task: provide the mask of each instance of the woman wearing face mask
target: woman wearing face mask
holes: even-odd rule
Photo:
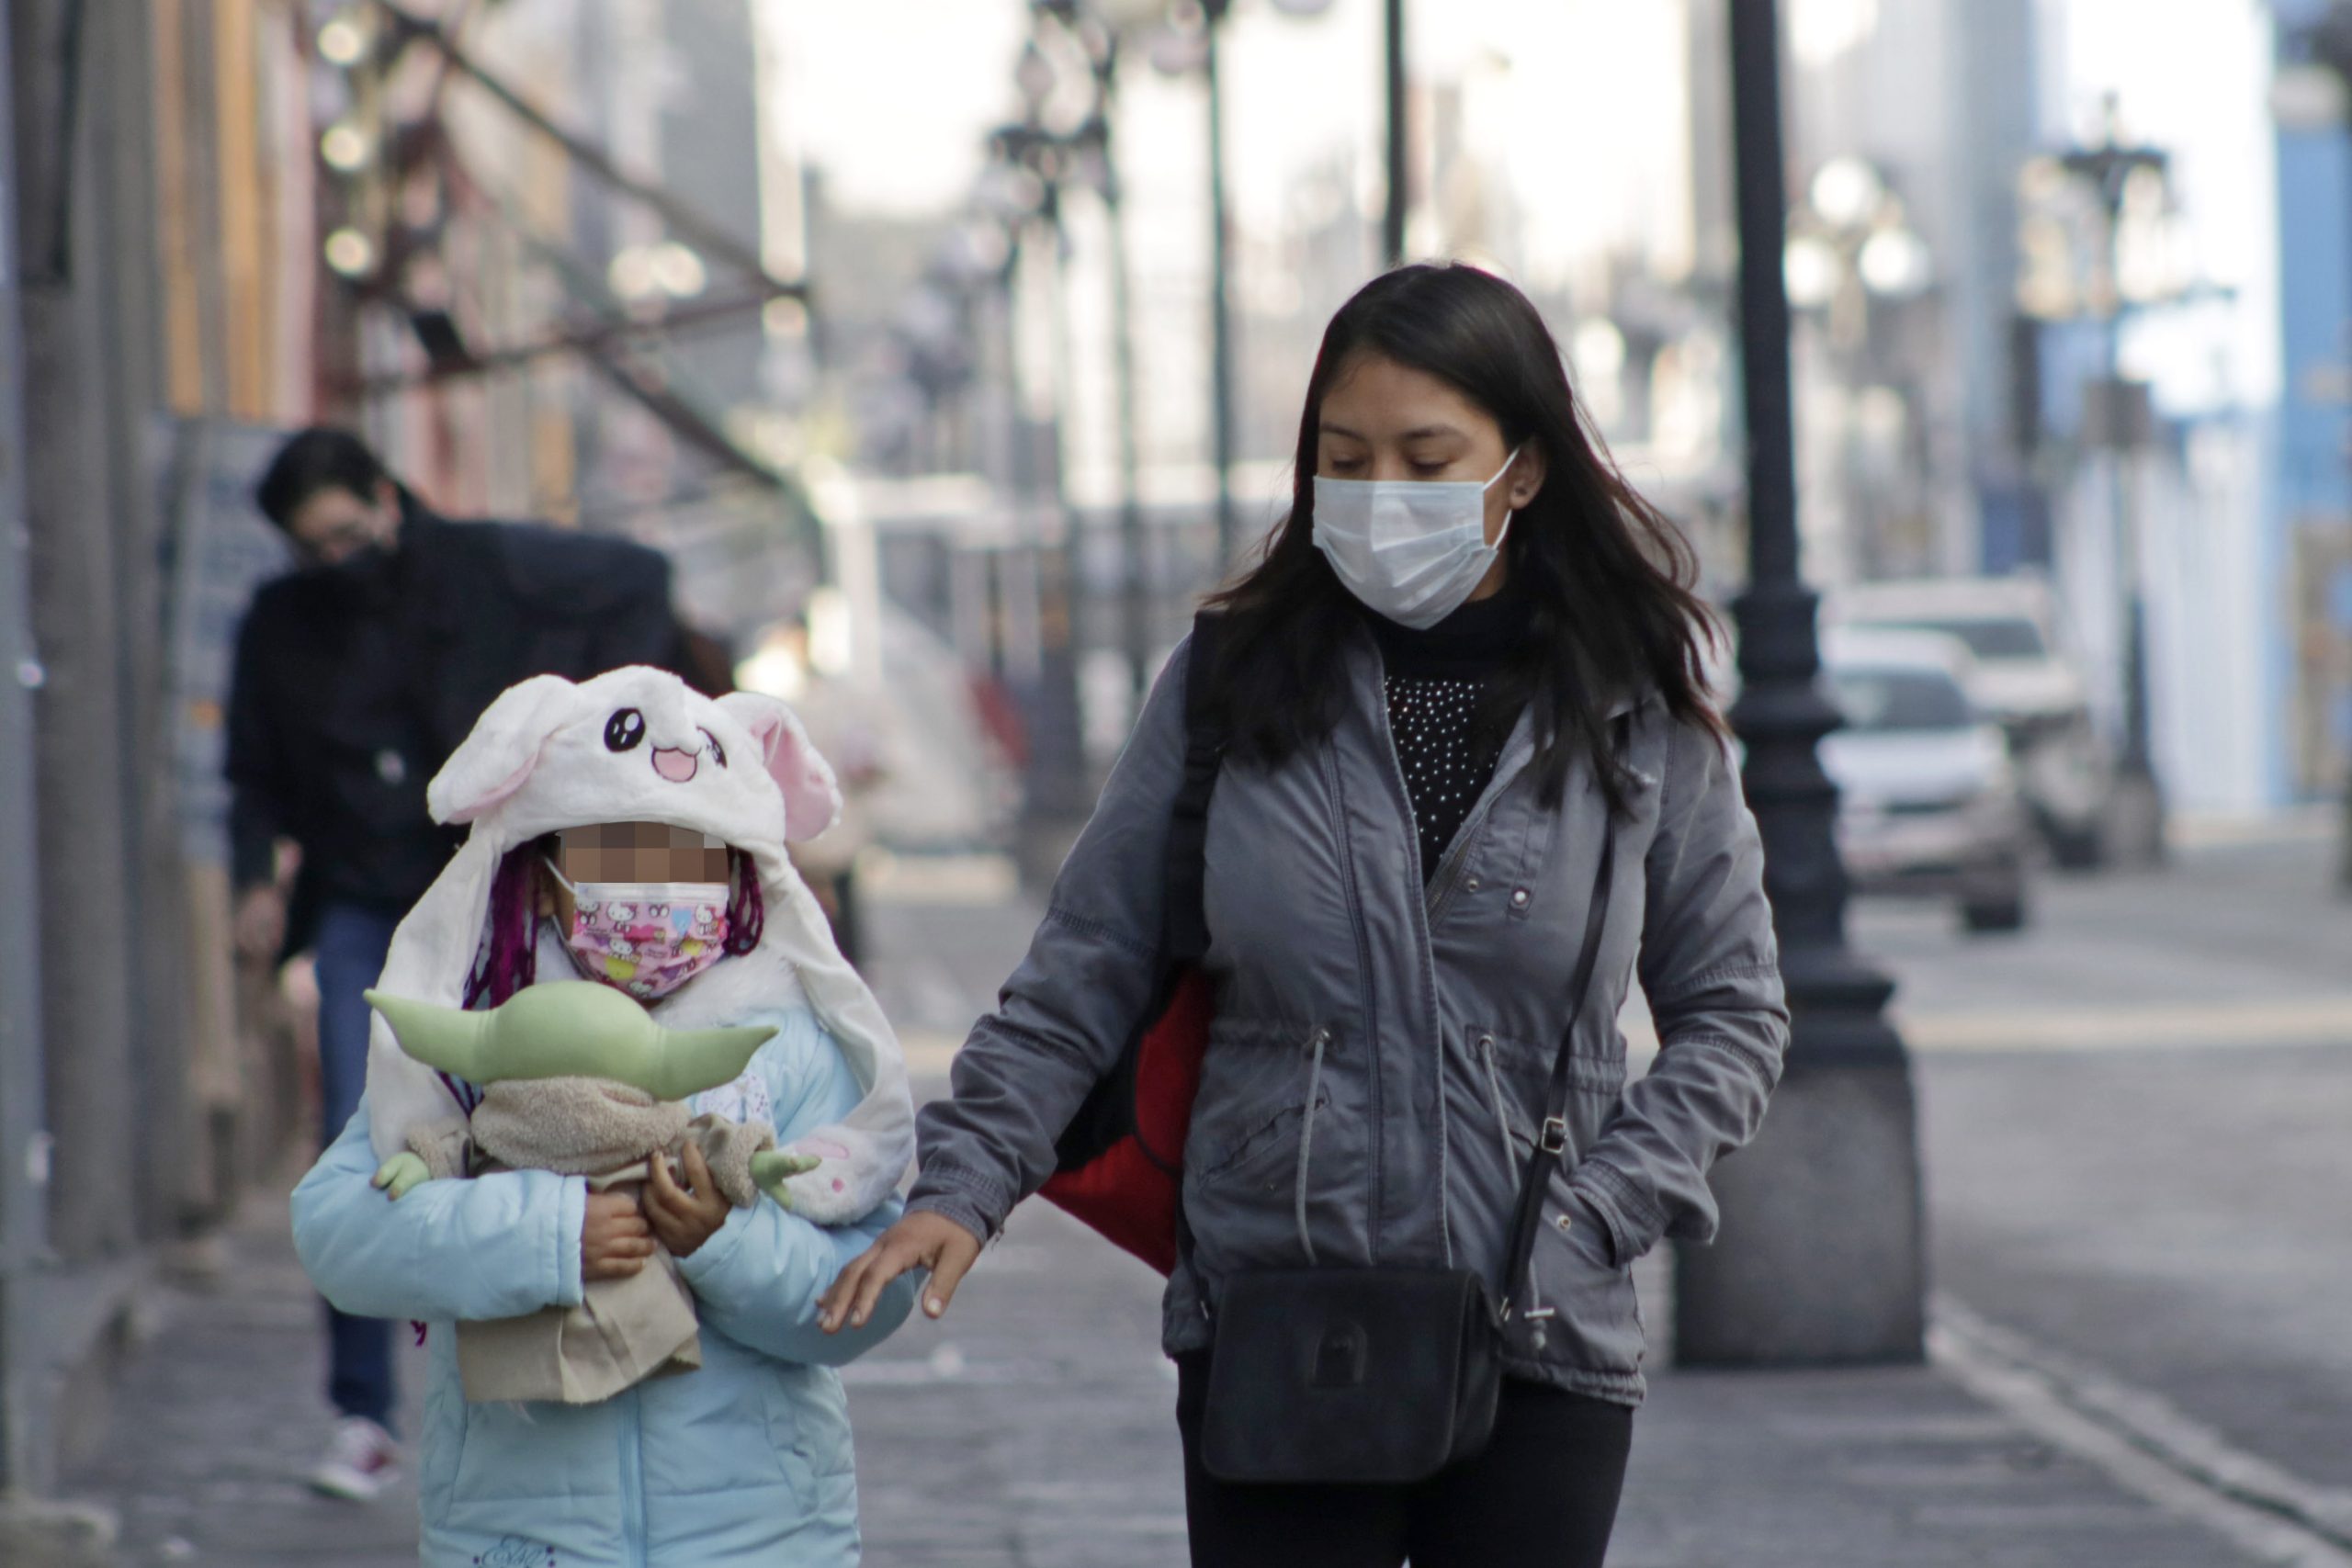
[[[1207,813],[1203,897],[1215,1017],[1183,1157],[1183,1247],[1164,1301],[1164,1346],[1178,1362],[1193,1560],[1199,1564],[1600,1564],[1610,1535],[1643,1381],[1632,1264],[1666,1236],[1704,1241],[1716,1227],[1707,1168],[1754,1133],[1779,1072],[1787,1027],[1758,840],[1700,671],[1711,626],[1680,536],[1626,485],[1589,434],[1547,328],[1517,289],[1467,266],[1408,266],[1370,283],[1330,322],[1306,396],[1292,507],[1253,570],[1213,598],[1207,703],[1227,740]],[[1170,815],[1185,769],[1189,649],[1171,660],[1060,880],[1029,956],[956,1060],[952,1098],[925,1111],[910,1211],[828,1296],[829,1322],[855,1324],[880,1285],[911,1266],[932,1269],[924,1308],[936,1315],[987,1236],[1055,1170],[1057,1139],[1151,1001]],[[1490,1340],[1502,1377],[1490,1414],[1424,1397],[1474,1359],[1429,1328],[1431,1282],[1475,1279],[1466,1342]],[[1647,1077],[1629,1085],[1617,1013],[1637,973],[1663,1045]],[[1391,1450],[1436,1419],[1437,1460],[1405,1464]]]

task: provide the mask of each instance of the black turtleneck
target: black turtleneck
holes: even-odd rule
[[[1474,724],[1489,681],[1501,669],[1530,622],[1527,596],[1508,583],[1488,599],[1467,603],[1427,630],[1410,629],[1367,610],[1363,616],[1383,655],[1390,727],[1413,809],[1424,880],[1430,878],[1457,831],[1492,778],[1505,737],[1499,730],[1481,736]]]

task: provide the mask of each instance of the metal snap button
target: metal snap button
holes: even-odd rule
[[[1572,1216],[1566,1213],[1563,1212],[1555,1215],[1554,1223],[1558,1230],[1565,1234],[1570,1232],[1572,1228]]]
[[[1466,880],[1465,890],[1472,892],[1477,892],[1482,886],[1480,878],[1476,875],[1472,875]]]
[[[1521,887],[1513,890],[1510,900],[1514,908],[1525,908],[1531,900],[1531,893],[1527,888]]]

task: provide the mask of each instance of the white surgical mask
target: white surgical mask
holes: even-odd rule
[[[1462,606],[1493,566],[1509,528],[1509,516],[1493,546],[1484,537],[1485,493],[1508,472],[1523,447],[1515,449],[1488,481],[1356,480],[1315,477],[1312,539],[1345,586],[1370,609],[1403,626],[1424,630]]]

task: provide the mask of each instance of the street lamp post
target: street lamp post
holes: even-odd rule
[[[1906,1051],[1884,1012],[1893,983],[1849,949],[1844,930],[1848,884],[1833,838],[1837,793],[1819,762],[1817,742],[1841,721],[1818,683],[1817,597],[1803,583],[1796,522],[1777,22],[1775,0],[1729,0],[1740,262],[1739,298],[1747,451],[1750,584],[1734,604],[1742,690],[1730,716],[1747,752],[1742,779],[1758,823],[1793,1031],[1784,1077],[1758,1139],[1716,1168],[1712,1184],[1723,1216],[1716,1246],[1677,1250],[1676,1341],[1679,1360],[1697,1366],[1917,1361],[1924,1352],[1924,1227],[1914,1099]]]
[[[2138,422],[2124,416],[2131,400],[2126,395],[2121,363],[2123,215],[2128,189],[2143,178],[2164,179],[2169,164],[2168,154],[2155,147],[2123,144],[2118,140],[2114,101],[2109,99],[2104,137],[2099,144],[2071,149],[2059,157],[2060,166],[2092,190],[2103,220],[2104,263],[2110,281],[2104,300],[2108,379],[2101,391],[2100,434],[2111,457],[2110,505],[2123,587],[2123,746],[2118,760],[2118,777],[2136,791],[2145,815],[2139,846],[2150,859],[2161,855],[2164,805],[2151,745],[2146,615],[2140,529],[2126,473]]]
[[[1209,308],[1212,357],[1211,413],[1212,462],[1215,471],[1218,577],[1229,568],[1240,544],[1231,471],[1236,457],[1235,407],[1236,356],[1232,337],[1229,283],[1231,227],[1226,175],[1224,106],[1221,75],[1221,33],[1231,8],[1231,0],[1196,0],[1199,15],[1196,58],[1204,85],[1210,246]],[[1275,0],[1275,9],[1295,17],[1310,17],[1327,9],[1330,0]]]
[[[1382,258],[1385,265],[1393,268],[1402,265],[1406,254],[1406,231],[1409,203],[1406,51],[1404,0],[1384,0],[1384,83],[1386,187],[1384,213]]]
[[[1121,176],[1112,147],[1108,125],[1115,58],[1115,43],[1099,66],[1102,80],[1102,190],[1108,232],[1113,296],[1113,323],[1124,593],[1125,652],[1128,663],[1132,701],[1138,715],[1151,679],[1151,648],[1149,562],[1140,493],[1140,453],[1132,274]]]
[[[1230,223],[1225,170],[1225,132],[1220,63],[1222,26],[1230,0],[1204,0],[1202,66],[1206,100],[1207,175],[1210,224],[1210,305],[1212,348],[1212,461],[1215,468],[1217,577],[1228,570],[1238,550],[1238,521],[1231,481],[1235,450],[1234,411],[1234,353],[1231,335],[1229,288]]]
[[[1093,99],[1091,115],[1071,140],[1071,148],[1090,170],[1104,210],[1111,288],[1114,416],[1118,476],[1123,625],[1122,650],[1127,664],[1132,704],[1137,713],[1148,689],[1153,636],[1148,547],[1140,493],[1140,446],[1132,271],[1125,217],[1124,185],[1114,138],[1118,73],[1124,39],[1162,13],[1159,0],[1032,0],[1035,11],[1058,17],[1084,50],[1092,73]]]

